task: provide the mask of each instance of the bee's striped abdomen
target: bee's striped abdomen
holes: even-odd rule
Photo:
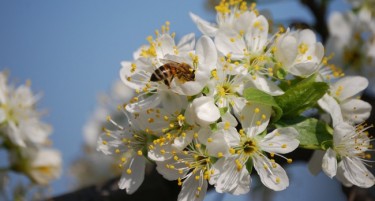
[[[169,73],[168,68],[167,70],[164,66],[160,66],[159,68],[155,70],[153,74],[151,76],[150,81],[154,81],[153,82],[164,80],[164,79],[169,77]]]

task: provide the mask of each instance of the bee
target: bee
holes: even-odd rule
[[[163,81],[165,85],[169,87],[170,89],[170,84],[175,77],[176,77],[182,82],[190,81],[194,81],[195,79],[195,70],[188,64],[184,63],[180,63],[172,61],[168,61],[168,62],[156,69],[151,76],[150,81],[154,82]]]

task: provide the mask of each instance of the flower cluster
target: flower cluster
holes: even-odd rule
[[[247,193],[250,189],[251,181],[250,175],[254,168],[264,186],[276,191],[283,190],[289,186],[289,179],[280,162],[292,163],[292,159],[282,156],[299,148],[327,150],[322,163],[318,164],[329,177],[335,176],[346,185],[352,184],[362,187],[371,187],[374,183],[374,177],[364,166],[369,155],[364,153],[371,148],[369,136],[366,132],[368,127],[363,123],[370,115],[371,105],[356,98],[368,85],[367,79],[362,77],[345,77],[340,70],[328,64],[330,58],[324,56],[324,48],[311,30],[294,30],[281,28],[273,34],[270,30],[268,20],[256,9],[255,4],[248,6],[245,0],[223,0],[216,6],[217,16],[217,23],[210,23],[191,13],[190,16],[203,35],[196,42],[194,34],[184,35],[177,43],[168,22],[155,32],[155,37],[147,37],[148,44],[141,47],[134,54],[134,61],[123,61],[120,76],[125,85],[134,89],[137,94],[127,103],[121,107],[129,122],[120,125],[110,117],[106,119],[117,128],[107,129],[99,136],[97,149],[105,154],[118,156],[118,165],[123,171],[118,187],[130,194],[136,191],[143,181],[146,160],[155,161],[157,171],[169,180],[176,180],[182,187],[178,201],[203,200],[209,184],[214,186],[217,192],[224,192],[236,195]],[[333,119],[321,120],[316,116],[330,114]]]
[[[31,83],[29,80],[24,84],[17,86],[8,83],[8,72],[0,72],[0,147],[5,150],[8,154],[9,159],[8,163],[8,167],[3,167],[2,170],[13,171],[26,175],[34,183],[40,185],[48,185],[50,181],[59,177],[61,173],[61,155],[57,150],[50,148],[50,142],[48,137],[52,131],[51,126],[41,121],[42,112],[36,109],[36,102],[40,99],[40,95],[33,94],[30,88]]]
[[[330,34],[326,47],[327,47],[327,54],[331,54],[332,58],[331,63],[341,67],[345,70],[347,74],[359,74],[369,78],[370,83],[368,90],[373,97],[375,94],[375,28],[375,18],[374,1],[369,1],[365,0],[361,1],[353,0],[351,2],[356,10],[343,12],[336,12],[332,13],[328,21],[328,26]]]

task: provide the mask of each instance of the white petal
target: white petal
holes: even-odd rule
[[[133,89],[137,89],[141,90],[149,79],[147,76],[145,79],[145,74],[151,76],[152,72],[155,70],[149,59],[144,58],[140,58],[132,62],[124,61],[121,63],[122,67],[119,73],[120,73],[120,77],[124,84],[129,87]],[[135,69],[132,68],[132,64],[133,64],[137,65]]]
[[[219,110],[214,103],[214,99],[211,97],[202,96],[202,97],[194,99],[193,103],[192,101],[192,106],[196,120],[195,120],[199,125],[203,126],[207,126],[212,123],[216,122],[220,117],[220,112]]]
[[[273,163],[266,157],[259,156],[255,154],[253,157],[253,161],[254,167],[259,175],[262,182],[265,186],[271,189],[276,191],[280,191],[286,189],[289,185],[289,180],[287,175],[285,171],[279,164],[275,163]]]
[[[195,24],[196,24],[198,28],[202,33],[211,37],[214,37],[217,31],[217,27],[213,24],[210,23],[202,19],[198,16],[190,12],[190,16]]]
[[[198,41],[196,47],[196,55],[197,55],[199,59],[199,63],[204,65],[205,68],[209,68],[210,71],[214,69],[216,67],[217,57],[217,53],[215,45],[211,39],[207,36],[202,36]]]
[[[164,34],[159,37],[161,38],[158,38],[160,46],[158,45],[156,49],[156,50],[158,54],[158,58],[163,58],[165,55],[170,54],[174,54],[174,49],[175,43],[173,38],[168,34]]]
[[[236,195],[243,194],[247,193],[250,189],[250,183],[251,181],[250,176],[246,168],[244,166],[239,172],[237,169],[236,162],[235,164],[236,157],[230,157],[225,160],[224,166],[216,182],[215,187],[216,191],[220,193],[227,192]]]
[[[223,31],[219,31],[216,36],[214,41],[219,52],[220,52],[225,55],[229,54],[230,53],[234,59],[239,59],[243,58],[244,51],[242,50],[247,49],[245,42],[242,38],[238,39],[238,33],[232,30],[226,30],[225,32]]]
[[[182,188],[180,192],[177,200],[180,201],[202,201],[204,198],[207,190],[208,184],[206,180],[197,180],[196,181],[195,176],[197,176],[200,174],[193,174],[187,178],[183,183]],[[200,191],[196,190],[198,189],[199,186],[201,189]],[[200,176],[204,176],[202,175],[200,175]]]
[[[302,63],[299,63],[292,66],[288,71],[292,74],[297,76],[306,77],[311,75],[316,72],[319,68],[319,63],[315,62],[306,62]]]
[[[193,138],[194,132],[192,131],[187,131],[185,136],[180,136],[176,138],[175,139],[172,146],[173,148],[178,150],[181,151],[189,144],[191,143]]]
[[[193,33],[189,33],[191,34],[184,35],[180,40],[177,46],[178,50],[181,52],[187,52],[193,50],[195,45],[195,34]]]
[[[367,88],[368,84],[368,80],[364,77],[358,76],[344,76],[346,77],[340,79],[335,83],[332,85],[331,92],[333,94],[341,101],[343,101],[349,98],[351,98],[357,95]]]
[[[330,33],[335,36],[339,36],[344,40],[348,41],[352,32],[352,27],[349,25],[351,24],[349,18],[348,20],[348,16],[343,14],[344,13],[337,12],[333,12],[329,18],[328,24],[329,30]]]
[[[293,63],[296,58],[298,50],[297,46],[297,42],[296,38],[288,34],[283,37],[281,37],[277,43],[275,55],[278,61],[288,68]]]
[[[213,133],[210,137],[210,141],[203,142],[206,144],[207,151],[209,155],[214,156],[218,156],[218,153],[222,153],[224,156],[229,155],[229,145],[227,142],[225,137],[227,134],[225,130],[221,129]]]
[[[245,32],[250,25],[251,27],[251,23],[255,20],[256,16],[254,12],[245,11],[245,12],[240,15],[233,25],[235,30],[239,32]]]
[[[322,169],[322,163],[323,157],[325,153],[324,151],[320,150],[315,150],[313,154],[308,163],[308,168],[311,173],[315,176],[319,174]]]
[[[253,52],[258,52],[263,51],[265,45],[266,45],[268,34],[268,22],[266,18],[264,16],[260,15],[251,23],[253,23],[248,29],[245,35],[246,40],[248,49],[252,51]]]
[[[21,147],[25,147],[26,145],[23,138],[22,133],[21,134],[20,130],[13,121],[8,121],[7,131],[9,139],[16,145],[20,146]]]
[[[331,178],[335,176],[337,171],[337,162],[336,155],[335,151],[330,148],[326,151],[326,152],[323,158],[322,163],[322,169],[325,173],[327,176]]]
[[[297,148],[299,144],[299,140],[296,139],[298,135],[298,131],[292,127],[287,127],[285,128],[275,129],[274,131],[268,134],[262,139],[260,140],[260,144],[259,144],[262,150],[268,152],[280,153],[282,154],[289,153],[293,151]]]
[[[4,110],[0,108],[0,123],[1,123],[6,120],[6,114]]]
[[[343,161],[340,161],[338,165],[338,171],[337,169],[336,179],[340,181],[345,187],[350,187],[354,185],[344,176],[344,174],[345,171]]]
[[[126,105],[126,110],[130,112],[131,113],[137,112],[144,111],[148,109],[153,108],[160,104],[161,100],[161,98],[159,94],[154,94],[145,98],[144,99],[140,98],[139,99],[137,102],[129,104]]]
[[[233,127],[236,127],[238,123],[235,117],[228,111],[229,112],[227,112],[221,116],[222,122],[225,124],[229,125]]]
[[[146,162],[143,156],[135,156],[132,164],[129,167],[129,164],[126,165],[123,172],[120,180],[118,184],[120,189],[126,189],[127,194],[131,194],[133,193],[139,188],[142,183],[144,179],[145,169],[145,162]],[[132,170],[131,174],[128,174],[127,171],[128,167]]]
[[[270,118],[272,110],[271,106],[268,106],[256,103],[248,103],[243,109],[240,115],[239,119],[243,128],[249,137],[253,137],[262,132],[267,128]]]
[[[156,161],[164,161],[171,158],[173,156],[172,153],[172,148],[170,144],[161,146],[159,144],[155,144],[153,149],[149,149],[148,154],[148,156],[151,160]],[[162,150],[166,152],[164,153],[162,153]]]
[[[256,88],[265,92],[273,96],[276,96],[284,94],[284,92],[272,81],[257,73],[255,79],[251,78],[250,81],[254,84]]]
[[[161,174],[165,179],[172,181],[172,180],[176,180],[179,178],[183,178],[187,172],[186,165],[183,163],[177,161],[172,158],[169,159],[164,161],[156,161],[156,169],[160,175]],[[175,168],[172,169],[167,167],[167,165],[173,165]],[[180,154],[176,154],[179,158],[183,158],[184,156]],[[182,169],[183,170],[182,174],[180,173],[179,173],[178,169]]]
[[[343,121],[343,119],[340,107],[336,100],[332,97],[327,94],[325,94],[318,102],[319,105],[323,110],[331,115],[331,118],[333,122],[333,125],[334,127]]]
[[[229,127],[228,129],[223,129],[224,134],[225,132],[224,138],[225,136],[225,139],[230,147],[237,146],[240,142],[240,135],[237,131],[237,129],[233,127]]]
[[[375,177],[374,176],[365,166],[358,158],[355,158],[343,157],[342,161],[343,163],[343,170],[344,170],[343,174],[348,181],[357,186],[363,188],[368,188],[373,186],[375,181]]]
[[[340,104],[342,112],[344,119],[350,122],[357,123],[355,124],[361,123],[368,119],[370,117],[372,106],[368,103],[362,100],[356,99],[350,99]]]

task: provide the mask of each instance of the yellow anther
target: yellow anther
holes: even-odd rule
[[[200,176],[196,175],[198,176],[195,176],[195,179],[198,180],[200,179]]]
[[[292,159],[288,158],[290,159],[287,159],[287,163],[289,163],[289,164],[293,162]]]
[[[178,178],[178,185],[181,186],[182,184],[181,178]]]
[[[230,122],[225,122],[224,127],[225,130],[228,130],[230,127]]]
[[[121,160],[123,163],[127,160],[126,159],[125,157],[122,157]]]
[[[234,150],[236,149],[230,148],[229,151],[231,154],[235,154],[236,151]]]
[[[275,179],[276,183],[280,183],[280,178],[278,177],[276,177],[276,181]]]
[[[304,43],[301,43],[298,47],[299,51],[301,54],[305,54],[308,50],[308,45]]]
[[[209,138],[208,137],[207,142],[209,142],[209,143],[213,141],[213,139],[211,138]]]
[[[261,125],[261,121],[256,121],[256,125],[259,126]]]
[[[280,147],[285,148],[288,146],[286,144],[281,144],[283,145]]]
[[[170,128],[174,128],[174,123],[170,123],[169,126]]]
[[[194,138],[197,139],[198,137],[198,133],[194,133]]]
[[[218,152],[217,154],[218,158],[220,158],[224,156],[222,152]]]
[[[116,154],[120,153],[120,151],[121,150],[117,149],[115,151]]]
[[[185,118],[181,113],[179,116],[178,114],[177,120],[180,121],[184,121],[185,119]]]
[[[138,150],[137,153],[139,156],[142,156],[143,154],[141,150]]]
[[[154,119],[153,118],[149,118],[148,121],[149,123],[153,123],[154,121]]]
[[[271,152],[270,151],[270,156],[273,158],[275,155],[275,153]]]
[[[107,141],[103,140],[102,143],[103,145],[107,145],[108,144]]]
[[[199,149],[200,147],[201,149],[201,144],[196,144],[195,147]]]
[[[127,174],[131,174],[132,172],[132,170],[131,169],[127,169],[126,172]]]
[[[160,152],[163,156],[166,152],[164,149],[161,149]]]
[[[257,113],[261,112],[260,111],[260,109],[259,108],[255,108],[254,112]]]

